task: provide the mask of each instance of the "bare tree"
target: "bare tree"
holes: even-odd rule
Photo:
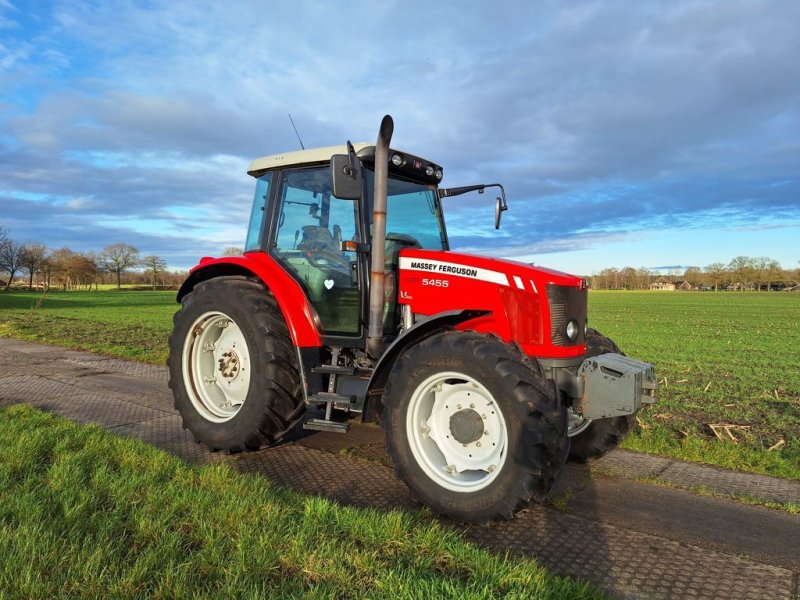
[[[21,262],[21,267],[29,273],[29,291],[32,290],[33,280],[36,273],[40,271],[46,258],[47,250],[46,246],[40,243],[30,243],[25,244]]]
[[[687,282],[694,288],[698,287],[704,283],[702,273],[699,267],[694,266],[690,266],[685,269],[682,278]]]
[[[724,281],[727,274],[726,266],[722,263],[717,262],[707,265],[705,268],[705,272],[711,285],[713,285],[715,292],[718,291],[720,284]]]
[[[223,251],[223,256],[238,256],[243,255],[243,252],[241,248],[235,247],[226,247]]]
[[[105,247],[99,255],[100,265],[107,271],[116,274],[117,288],[121,290],[121,275],[129,269],[136,267],[140,264],[139,255],[139,250],[133,246],[120,242]]]
[[[17,271],[22,268],[22,257],[26,246],[17,242],[8,236],[4,228],[0,233],[0,271],[4,271],[9,273],[9,278],[6,284],[6,290],[9,289]]]
[[[142,259],[141,263],[145,268],[145,272],[152,273],[152,289],[156,290],[156,280],[158,273],[166,271],[167,265],[166,261],[161,257],[154,255],[148,255]]]
[[[758,284],[759,292],[762,284],[766,284],[767,291],[771,290],[772,282],[780,277],[781,268],[779,263],[775,260],[768,257],[758,257],[753,260],[753,266]]]
[[[735,283],[739,285],[742,292],[748,283],[752,283],[754,276],[754,259],[746,256],[738,256],[731,260],[728,266],[729,269],[737,280]]]

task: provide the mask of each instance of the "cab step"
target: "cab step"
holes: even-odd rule
[[[321,366],[312,367],[311,370],[312,373],[322,374],[345,375],[351,375],[355,372],[354,368],[346,366],[326,365],[319,365]]]
[[[320,392],[308,396],[308,404],[320,403],[343,404],[353,404],[356,400],[355,396],[336,394],[338,393]]]
[[[345,422],[332,421],[331,417],[333,404],[343,404],[350,405],[356,402],[356,397],[334,393],[326,392],[319,392],[308,397],[309,404],[326,403],[325,419],[314,418],[306,420],[303,425],[303,429],[312,430],[345,433],[349,430],[349,424]]]
[[[339,433],[347,433],[349,429],[349,423],[315,418],[307,420],[303,424],[303,429]]]

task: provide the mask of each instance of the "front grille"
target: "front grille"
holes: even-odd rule
[[[585,343],[584,327],[586,322],[587,308],[587,291],[578,287],[571,287],[551,284],[546,287],[549,305],[551,328],[551,344],[558,346],[579,345]],[[575,320],[578,324],[578,337],[573,343],[566,338],[565,326],[571,320]]]

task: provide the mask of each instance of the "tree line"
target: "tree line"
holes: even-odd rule
[[[78,252],[66,247],[53,249],[39,242],[19,242],[13,239],[5,228],[0,227],[0,275],[6,273],[8,278],[5,282],[5,289],[9,289],[18,275],[26,277],[28,290],[33,288],[88,289],[111,278],[116,284],[120,290],[122,282],[147,285],[155,289],[160,286],[178,286],[186,276],[186,271],[169,272],[164,258],[153,254],[142,257],[136,247],[122,242],[108,245],[99,252]]]
[[[783,269],[779,262],[768,257],[759,257],[737,256],[727,263],[716,262],[704,267],[691,266],[674,270],[666,275],[644,268],[625,267],[621,269],[613,268],[604,269],[588,278],[593,289],[620,289],[639,290],[657,287],[659,283],[670,283],[676,288],[684,289],[719,290],[731,290],[742,291],[747,290],[766,291],[796,287],[800,282],[800,269]]]

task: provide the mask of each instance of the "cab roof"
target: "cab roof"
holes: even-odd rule
[[[347,145],[342,145],[312,148],[271,155],[255,159],[251,162],[247,171],[249,175],[258,176],[268,170],[278,168],[303,165],[329,161],[334,154],[347,154]],[[354,149],[359,157],[369,157],[374,155],[374,146],[365,142],[353,143]]]

